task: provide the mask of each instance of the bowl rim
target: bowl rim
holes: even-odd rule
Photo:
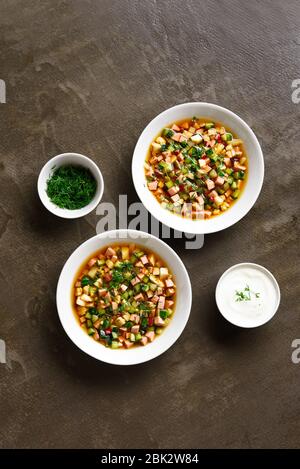
[[[217,283],[215,290],[215,299],[218,309],[220,313],[227,321],[235,326],[245,329],[253,329],[261,326],[267,323],[274,317],[278,310],[280,304],[281,298],[281,293],[279,285],[274,275],[265,267],[259,264],[251,262],[241,262],[233,265],[224,271],[220,277]],[[239,267],[246,267],[249,266],[261,271],[268,277],[269,277],[273,284],[276,292],[277,298],[273,313],[262,322],[252,325],[242,325],[237,322],[239,321],[232,321],[228,315],[223,314],[222,308],[219,301],[219,294],[220,286],[224,278],[232,271]]]
[[[255,134],[249,125],[240,117],[232,111],[226,108],[216,104],[205,102],[189,102],[176,105],[164,110],[153,118],[146,126],[140,135],[134,148],[131,167],[133,183],[137,194],[140,200],[148,211],[158,220],[170,228],[183,232],[194,234],[205,234],[217,232],[232,226],[243,218],[249,212],[256,202],[258,198],[262,188],[264,177],[264,162],[263,153],[259,142]],[[146,157],[146,153],[141,157],[140,148],[144,138],[156,122],[170,113],[178,111],[186,108],[188,115],[188,110],[191,106],[208,107],[213,111],[225,113],[233,120],[240,124],[248,134],[252,141],[256,149],[257,155],[257,163],[259,166],[259,173],[256,178],[255,183],[255,195],[252,194],[251,201],[247,203],[247,206],[233,215],[229,210],[209,220],[190,220],[168,211],[161,207],[159,203],[152,194],[150,194],[156,203],[152,203],[150,197],[144,197],[146,188],[144,189],[137,171],[144,162]],[[230,213],[232,217],[222,218],[226,213]],[[168,121],[176,121],[176,118],[172,118]],[[240,202],[237,200],[234,206]],[[246,185],[250,182],[246,180]],[[143,182],[146,182],[144,177]],[[156,134],[152,138],[156,136]]]
[[[104,181],[102,173],[99,167],[91,158],[79,153],[73,152],[66,152],[54,156],[47,161],[43,166],[40,171],[37,182],[37,187],[39,198],[46,209],[53,214],[61,218],[68,219],[73,219],[80,218],[92,212],[100,202],[103,196],[104,190]],[[95,195],[89,204],[79,209],[70,210],[56,206],[49,198],[45,191],[42,179],[46,172],[50,173],[55,165],[56,164],[62,165],[64,160],[70,157],[78,159],[78,165],[81,165],[90,169],[86,163],[88,162],[95,172],[99,180],[97,183],[99,187],[99,191],[95,193]]]
[[[166,243],[159,238],[146,232],[129,229],[117,229],[100,233],[88,239],[79,245],[71,254],[66,261],[63,266],[58,280],[56,292],[56,303],[58,315],[62,326],[69,339],[83,352],[97,360],[114,365],[128,366],[143,363],[151,360],[159,356],[171,348],[179,338],[183,332],[189,319],[192,305],[192,287],[188,272],[183,262],[176,252]],[[64,291],[64,277],[68,268],[68,264],[79,254],[81,250],[97,239],[99,240],[106,239],[105,243],[99,249],[109,243],[109,238],[111,238],[113,243],[118,241],[120,235],[129,237],[128,235],[134,237],[128,239],[136,239],[137,243],[143,245],[143,239],[150,238],[163,247],[175,260],[184,276],[185,304],[185,314],[170,341],[160,347],[159,352],[155,351],[151,353],[151,343],[148,348],[143,346],[140,350],[148,350],[147,356],[138,358],[138,353],[127,355],[128,360],[125,364],[123,361],[118,361],[118,354],[113,355],[116,351],[112,351],[111,358],[107,357],[103,358],[96,356],[90,350],[86,350],[79,339],[74,337],[68,326],[68,321],[66,317],[67,312],[61,310],[61,296]],[[105,348],[102,344],[98,344],[100,352]],[[84,260],[81,258],[78,263],[78,269]],[[124,242],[127,238],[120,238],[120,243]],[[139,351],[138,346],[131,350]],[[75,276],[75,272],[72,272],[71,276]],[[122,353],[126,353],[126,351],[119,351]],[[173,268],[173,273],[176,274]]]

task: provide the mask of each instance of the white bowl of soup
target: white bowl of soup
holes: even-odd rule
[[[173,345],[182,333],[189,318],[192,298],[191,284],[185,266],[174,250],[161,240],[147,233],[133,230],[113,230],[94,236],[79,246],[68,259],[63,268],[57,285],[57,307],[61,323],[70,339],[83,351],[95,358],[104,362],[120,365],[129,365],[141,363],[153,359],[167,350]]]
[[[264,174],[264,162],[261,147],[252,129],[238,116],[229,110],[214,104],[196,102],[177,105],[156,116],[146,127],[139,138],[134,151],[132,162],[132,176],[137,194],[148,211],[157,219],[169,227],[186,233],[202,234],[220,231],[236,223],[247,214],[257,200],[262,186]]]

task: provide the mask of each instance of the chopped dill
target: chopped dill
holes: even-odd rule
[[[249,285],[246,285],[243,291],[237,291],[237,289],[235,293],[236,297],[236,300],[234,300],[238,302],[243,301],[251,301],[251,293],[255,295],[256,299],[260,297],[260,293],[251,291]]]

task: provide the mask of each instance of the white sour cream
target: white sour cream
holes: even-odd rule
[[[216,301],[221,314],[229,321],[237,326],[249,328],[256,327],[265,323],[271,319],[277,311],[280,300],[280,292],[278,284],[273,275],[266,269],[260,265],[249,263],[245,263],[235,265],[229,269],[221,276],[216,289]]]

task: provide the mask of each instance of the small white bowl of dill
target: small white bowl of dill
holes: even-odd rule
[[[39,175],[37,186],[40,199],[44,206],[52,213],[62,218],[72,219],[83,217],[95,209],[100,202],[104,191],[104,181],[100,170],[96,164],[89,158],[83,155],[76,153],[63,153],[52,158],[44,165]]]

